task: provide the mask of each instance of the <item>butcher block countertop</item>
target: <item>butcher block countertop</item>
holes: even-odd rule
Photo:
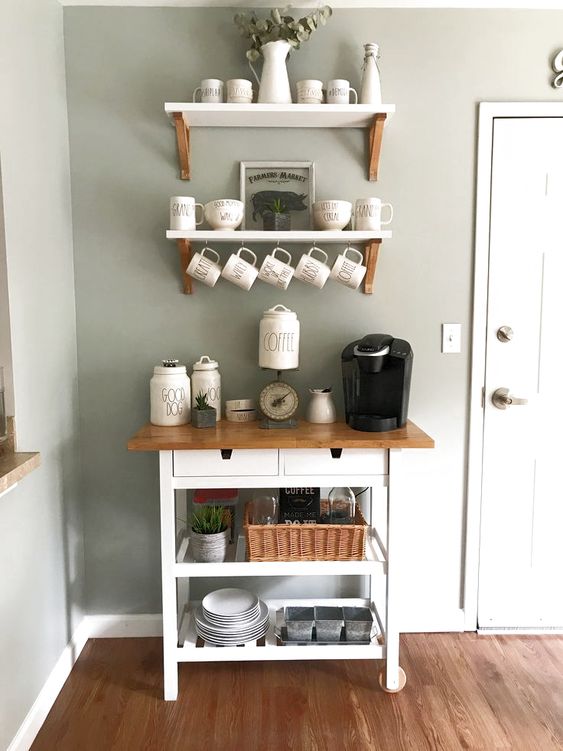
[[[128,450],[133,451],[228,449],[282,449],[337,448],[373,449],[434,448],[434,440],[409,420],[405,427],[386,432],[375,433],[355,431],[343,422],[328,424],[313,424],[300,420],[296,429],[261,429],[258,422],[246,423],[234,423],[222,419],[215,428],[194,428],[190,424],[173,427],[162,427],[146,424],[128,441]]]

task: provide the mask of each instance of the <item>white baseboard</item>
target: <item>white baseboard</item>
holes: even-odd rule
[[[399,628],[401,633],[431,633],[454,632],[461,632],[466,630],[464,612],[462,609],[452,609],[442,612],[430,608],[416,615],[404,616],[399,619]]]
[[[141,615],[94,615],[86,616],[85,620],[87,624],[88,638],[94,638],[151,637],[162,636],[162,614],[143,614]]]
[[[68,645],[66,646],[9,746],[7,751],[28,751],[45,720],[81,652],[89,638],[139,637],[162,636],[162,614],[147,614],[145,615],[117,615],[85,616],[75,631]]]
[[[85,617],[75,631],[70,641],[62,653],[13,739],[8,747],[7,751],[28,751],[47,716],[89,637]]]
[[[503,635],[507,636],[511,635],[515,636],[532,635],[544,636],[553,635],[559,635],[563,634],[563,627],[545,627],[541,628],[533,627],[506,627],[502,628],[496,627],[482,627],[477,629],[477,633],[482,636],[493,635]]]

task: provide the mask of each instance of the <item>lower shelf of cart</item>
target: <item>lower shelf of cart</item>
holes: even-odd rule
[[[230,545],[225,562],[209,563],[194,562],[190,554],[189,537],[184,537],[179,544],[174,572],[176,577],[194,577],[289,576],[369,575],[377,572],[386,574],[386,563],[384,553],[379,546],[375,536],[368,536],[366,543],[366,554],[364,560],[354,561],[337,560],[331,561],[282,561],[260,562],[246,560],[246,539],[241,535],[236,543]]]
[[[200,603],[194,602],[186,606],[182,615],[179,633],[179,645],[176,651],[177,662],[212,662],[282,660],[322,660],[345,659],[383,659],[386,655],[386,648],[381,636],[374,636],[370,644],[357,644],[351,643],[283,645],[276,634],[276,623],[277,611],[281,608],[289,606],[333,605],[362,606],[370,606],[369,601],[361,598],[351,599],[338,599],[315,599],[267,600],[270,619],[268,631],[263,639],[238,646],[216,646],[205,643],[196,633],[195,626],[194,611]],[[379,619],[376,614],[376,624]]]

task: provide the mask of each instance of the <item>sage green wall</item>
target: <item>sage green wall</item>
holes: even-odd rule
[[[7,748],[82,618],[83,564],[82,528],[78,490],[78,438],[77,367],[69,156],[63,37],[63,12],[57,0],[4,0],[0,5],[0,151],[4,216],[6,276],[0,294],[9,297],[11,351],[18,449],[41,452],[41,466],[0,499],[0,748]],[[6,315],[5,298],[0,304],[0,313]]]
[[[398,107],[385,133],[379,183],[365,182],[365,133],[347,130],[196,130],[193,134],[193,180],[179,181],[174,134],[163,113],[163,101],[186,101],[202,77],[249,77],[242,40],[236,34],[230,9],[65,8],[65,24],[73,202],[88,610],[92,612],[155,612],[160,609],[157,456],[126,454],[126,440],[148,417],[148,384],[153,364],[171,355],[190,364],[204,352],[220,360],[225,398],[253,396],[268,377],[257,368],[257,327],[262,311],[280,301],[298,313],[302,325],[301,370],[291,377],[306,401],[306,387],[333,384],[340,399],[339,355],[345,343],[368,332],[388,332],[411,341],[415,354],[410,416],[436,438],[437,449],[406,455],[411,499],[402,513],[400,571],[404,605],[403,628],[450,628],[460,623],[470,352],[477,105],[480,100],[547,100],[561,97],[549,87],[549,60],[560,40],[563,12],[403,10],[337,10],[329,24],[289,60],[290,79],[344,77],[358,85],[363,42],[379,41],[384,98]],[[260,283],[248,295],[222,280],[214,290],[198,285],[192,298],[181,295],[178,260],[174,244],[164,239],[170,194],[195,195],[198,201],[238,196],[239,160],[315,160],[318,198],[379,196],[395,205],[394,239],[383,245],[373,297],[331,285],[318,292],[295,282],[283,295]],[[463,354],[450,356],[440,354],[440,323],[463,323]]]

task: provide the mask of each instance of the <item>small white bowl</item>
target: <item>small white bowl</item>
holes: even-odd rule
[[[243,220],[244,214],[244,203],[235,199],[218,199],[208,202],[204,207],[204,212],[205,218],[211,227],[216,230],[230,230],[237,229]]]
[[[340,200],[326,200],[313,203],[313,215],[315,227],[321,230],[341,230],[349,224],[352,213],[352,203]]]

